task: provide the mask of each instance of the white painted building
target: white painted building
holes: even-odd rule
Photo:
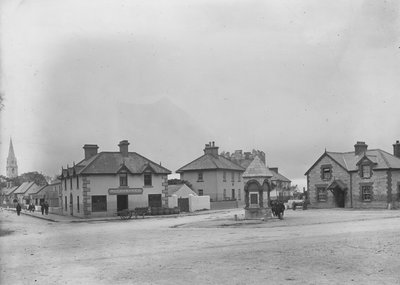
[[[83,217],[91,217],[112,216],[118,211],[125,209],[134,209],[138,207],[168,207],[168,180],[167,176],[171,171],[135,152],[128,152],[129,141],[124,140],[119,143],[119,152],[97,152],[99,146],[95,145],[84,145],[84,150],[85,158],[77,164],[62,170],[60,178],[61,182],[61,193],[62,213],[66,215],[71,215]]]

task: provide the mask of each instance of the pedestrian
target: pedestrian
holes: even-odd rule
[[[31,212],[33,213],[35,210],[35,206],[32,202],[31,207]]]
[[[48,215],[49,207],[49,205],[47,201],[46,200],[44,204],[45,206],[45,214]]]
[[[44,215],[45,207],[44,202],[41,202],[41,211],[42,215]]]
[[[17,214],[19,217],[21,210],[21,206],[18,202],[16,208]]]

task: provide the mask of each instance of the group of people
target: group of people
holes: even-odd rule
[[[49,205],[47,201],[43,201],[45,202],[41,202],[40,207],[41,205],[41,211],[42,215],[46,214],[47,216],[49,212]],[[19,216],[22,209],[22,208],[20,204],[21,203],[17,203],[16,208],[17,215]],[[35,210],[35,205],[33,203],[28,206],[29,213],[30,212],[34,212]]]

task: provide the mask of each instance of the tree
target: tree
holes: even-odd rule
[[[192,189],[192,184],[189,182],[185,180],[178,179],[174,178],[176,179],[169,179],[168,181],[168,185],[172,185],[185,184],[190,188]]]

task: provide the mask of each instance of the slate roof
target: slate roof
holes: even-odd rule
[[[13,193],[18,187],[19,186],[16,186],[8,188],[3,188],[2,190],[2,194],[7,195],[9,195]]]
[[[148,159],[142,156],[135,152],[129,152],[127,157],[123,157],[120,152],[101,152],[87,160],[83,160],[75,166],[75,172],[78,174],[115,174],[124,166],[133,174],[142,174],[146,169],[151,168],[154,173],[159,174],[170,174],[171,171]],[[73,168],[72,167],[68,171],[71,176],[73,172]]]
[[[385,151],[378,149],[373,149],[365,151],[365,156],[375,164],[373,170],[386,169],[400,169],[400,158],[397,157]],[[360,155],[355,155],[355,151],[351,152],[325,152],[313,165],[306,173],[307,174],[318,162],[321,159],[326,155],[336,162],[346,170],[349,171],[358,171],[357,163],[364,158],[364,153]]]
[[[39,192],[44,186],[40,186],[36,184],[32,185],[25,193],[25,195],[35,194]]]
[[[245,178],[246,177],[272,177],[273,175],[272,173],[266,165],[262,162],[258,156],[256,156],[250,164],[245,171],[242,176]]]
[[[31,187],[35,184],[36,185],[34,182],[26,182],[22,183],[14,193],[15,194],[25,194],[29,189]]]
[[[218,169],[225,170],[244,171],[244,168],[234,163],[225,157],[220,155],[205,154],[186,165],[177,170],[176,172],[179,173],[186,171],[212,170]]]
[[[280,181],[287,182],[291,182],[291,180],[290,180],[281,174],[272,170],[273,169],[269,169],[272,174],[271,180],[274,181]]]
[[[182,187],[187,188],[188,191],[193,193],[193,195],[198,195],[191,189],[185,184],[178,184],[176,185],[168,185],[168,195],[172,195],[181,189]]]

